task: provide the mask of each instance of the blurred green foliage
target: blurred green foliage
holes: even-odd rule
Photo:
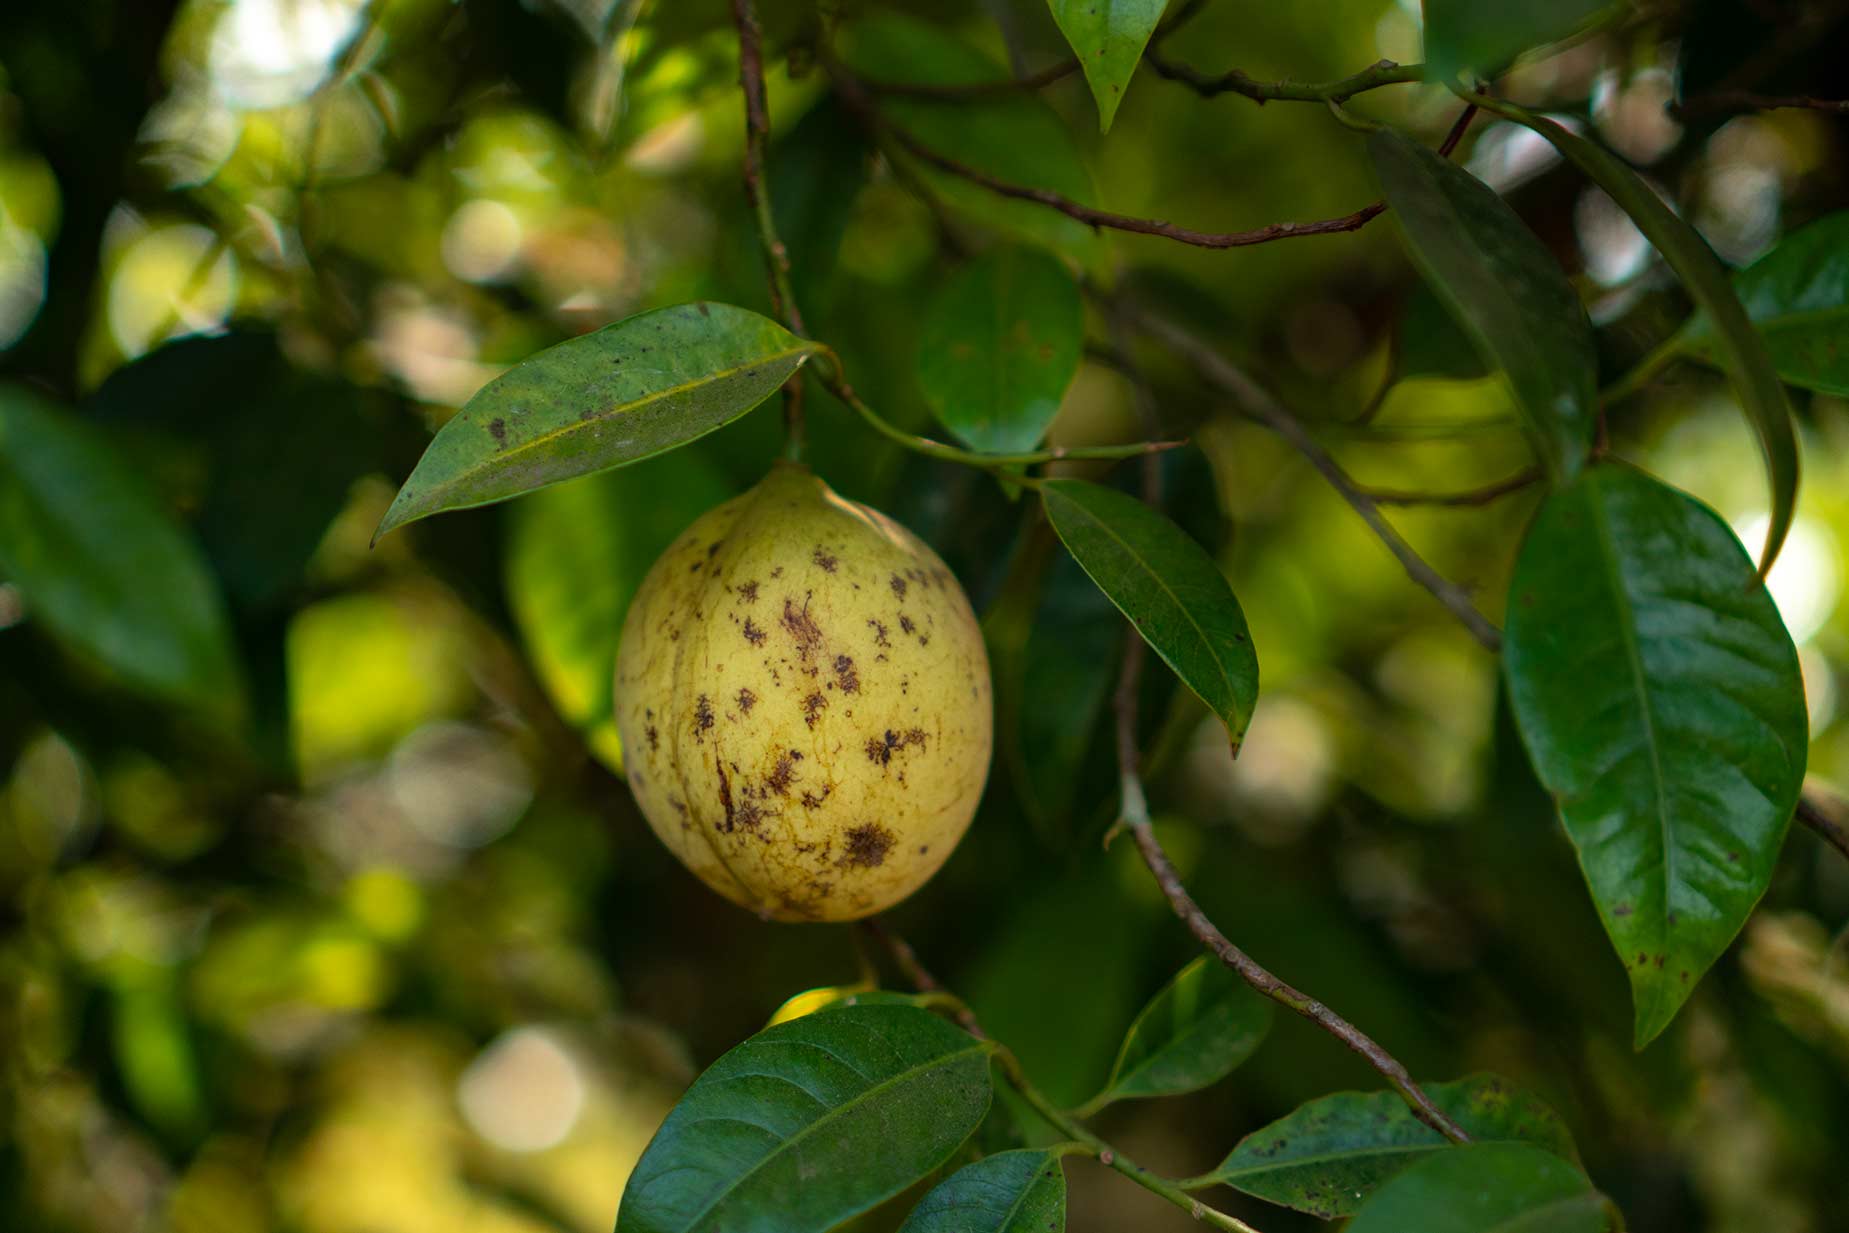
[[[115,610],[74,620],[24,600],[30,566],[0,550],[0,1228],[375,1233],[609,1229],[627,1171],[691,1077],[801,989],[855,983],[862,967],[847,930],[765,925],[718,902],[654,843],[621,786],[598,641],[657,548],[701,508],[756,480],[779,447],[767,408],[666,459],[367,540],[436,427],[508,363],[632,312],[702,297],[769,308],[738,179],[743,136],[734,39],[722,0],[87,0],[12,0],[0,20],[0,535],[26,489],[9,468],[15,405],[131,473],[118,490],[56,485],[57,499],[132,511],[105,550],[128,587]],[[1264,690],[1237,764],[1218,723],[1156,671],[1143,706],[1162,836],[1208,912],[1262,961],[1362,1025],[1425,1079],[1492,1069],[1545,1098],[1571,1126],[1591,1176],[1642,1233],[1820,1233],[1849,1227],[1839,1191],[1849,1128],[1849,865],[1796,831],[1747,930],[1661,1041],[1634,1054],[1625,987],[1557,821],[1515,741],[1495,668],[1288,448],[1089,312],[1086,354],[1052,431],[1069,444],[1138,433],[1127,359],[1149,379],[1160,428],[1201,448],[1163,457],[1174,516],[1227,567],[1261,657]],[[1105,232],[876,156],[805,47],[815,6],[766,3],[776,207],[809,325],[886,416],[924,431],[919,325],[968,252],[1022,235],[1182,314],[1279,389],[1364,484],[1441,493],[1505,478],[1530,462],[1514,412],[1384,227],[1220,253]],[[812,394],[811,461],[845,495],[887,509],[938,547],[987,617],[1004,716],[984,811],[952,862],[891,921],[1060,1100],[1095,1093],[1136,1010],[1195,953],[1126,843],[1100,850],[1113,784],[1103,724],[1118,645],[1113,617],[1055,545],[986,477],[905,455]],[[1504,79],[1510,98],[1577,118],[1643,170],[1735,265],[1849,201],[1841,120],[1797,110],[1679,124],[1663,110],[1677,79],[1826,93],[1849,27],[1822,4],[1697,0],[1616,23]],[[1202,98],[1141,71],[1104,137],[1082,78],[974,105],[895,104],[911,129],[1006,177],[1037,168],[1109,209],[1229,229],[1350,212],[1373,192],[1361,140],[1317,105]],[[1608,384],[1675,332],[1689,303],[1609,201],[1512,125],[1479,121],[1460,157],[1520,211],[1584,295]],[[1771,591],[1801,650],[1816,773],[1849,779],[1849,723],[1837,718],[1849,655],[1849,403],[1797,390],[1806,484]],[[1139,1159],[1205,1174],[1242,1135],[1335,1088],[1376,1088],[1373,1072],[1313,1028],[1284,1014],[1250,1063],[1206,1094],[1111,1108],[1099,1126]],[[1420,52],[1419,6],[1387,0],[1260,6],[1216,0],[1163,47],[1207,70],[1321,81]],[[849,62],[886,80],[985,80],[1065,54],[1040,0],[886,4],[831,4]],[[1613,448],[1712,504],[1753,547],[1765,524],[1764,480],[1724,380],[1688,364],[1609,417]],[[1533,493],[1477,507],[1393,510],[1403,533],[1496,617]],[[146,635],[183,596],[176,550],[222,595],[222,657],[180,689],[98,640],[115,625]],[[1072,1228],[1190,1228],[1186,1215],[1075,1162]],[[1457,110],[1442,89],[1401,85],[1349,105],[1436,140]],[[1218,1190],[1214,1199],[1273,1233],[1322,1226]],[[913,180],[939,187],[952,208],[937,217]]]

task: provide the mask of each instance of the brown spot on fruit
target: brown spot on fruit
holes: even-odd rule
[[[801,802],[806,808],[811,809],[819,808],[825,801],[827,797],[832,791],[832,785],[824,785],[820,794],[806,789],[801,796]]]
[[[789,786],[797,779],[794,767],[795,759],[790,752],[783,752],[778,757],[771,773],[765,782],[765,788],[787,798]]]
[[[916,627],[910,618],[905,614],[901,612],[898,618],[901,631],[906,634],[911,634],[915,631]]]
[[[912,728],[903,734],[891,729],[886,730],[881,737],[870,738],[864,748],[869,760],[883,766],[889,765],[894,754],[909,747],[923,749],[928,735],[920,728]]]
[[[767,637],[766,633],[754,623],[751,619],[747,618],[742,629],[743,635],[748,642],[755,646],[763,645]]]
[[[889,576],[889,585],[895,596],[902,600],[906,595],[908,587],[906,581],[895,573]]]
[[[833,662],[833,666],[839,686],[843,693],[858,693],[859,682],[853,658],[845,655],[838,655]]]
[[[836,572],[838,564],[837,557],[827,553],[821,545],[816,545],[813,550],[812,555],[813,562],[826,572],[832,574]]]
[[[748,715],[758,699],[754,692],[748,688],[741,688],[738,693],[736,701],[741,712]]]
[[[755,603],[758,596],[760,584],[753,579],[739,585],[737,589],[742,601],[748,604]]]
[[[876,619],[868,618],[867,625],[874,630],[875,643],[879,648],[890,648],[887,626]]]
[[[868,868],[880,866],[894,845],[895,837],[892,831],[876,823],[866,823],[848,829],[845,833],[846,848],[841,858],[836,862],[837,866],[855,868]]]
[[[797,608],[793,597],[785,597],[781,623],[795,641],[800,656],[805,660],[811,659],[822,641],[822,630],[808,614],[808,602],[807,597],[801,609]]]
[[[754,830],[761,823],[764,813],[760,806],[748,799],[740,803],[735,803],[729,779],[723,764],[716,764],[719,792],[724,818],[717,828],[723,833],[731,833],[739,829]]]
[[[659,735],[657,727],[651,723],[646,729],[645,734],[651,752],[656,752],[659,748]]]
[[[802,707],[806,726],[813,729],[821,711],[826,707],[827,703],[825,696],[819,692],[812,692],[803,700]]]
[[[697,739],[702,739],[702,734],[713,727],[715,720],[710,700],[707,695],[702,694],[698,698],[694,715],[693,732]]]

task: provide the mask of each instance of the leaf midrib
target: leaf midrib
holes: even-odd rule
[[[480,462],[455,474],[448,483],[454,485],[540,446],[576,433],[606,426],[609,420],[701,386],[716,383],[753,366],[769,364],[795,355],[805,358],[817,349],[816,344],[805,342],[801,345],[730,366],[617,405],[588,420],[577,419],[483,458]]]
[[[1149,568],[1131,544],[1085,506],[1064,493],[1060,488],[1049,486],[1046,492],[1063,500],[1086,516],[1107,536],[1118,544],[1170,600],[1194,630],[1208,656],[1218,670],[1228,693],[1236,696],[1237,691],[1224,663],[1214,649],[1212,640],[1160,574]],[[1154,647],[1166,662],[1169,657],[1158,647]],[[1123,606],[1112,596],[1112,603],[1124,611]],[[1138,635],[1148,641],[1142,630],[1137,628]],[[1234,716],[1239,717],[1236,705],[1233,709]]]
[[[1669,911],[1675,866],[1673,836],[1666,806],[1667,794],[1657,737],[1657,726],[1652,708],[1635,625],[1635,608],[1626,589],[1601,485],[1595,480],[1588,488],[1589,504],[1592,508],[1615,605],[1619,610],[1618,626],[1642,717],[1655,791],[1657,819],[1662,843],[1663,915],[1653,921],[1659,951],[1667,949],[1663,928]]]
[[[724,1188],[681,1227],[686,1231],[693,1230],[722,1203],[737,1193],[758,1172],[820,1127],[830,1124],[844,1114],[892,1087],[930,1071],[984,1052],[985,1048],[979,1041],[968,1046],[936,1056],[928,1061],[899,1072],[831,1108],[793,1134],[784,1139]]]

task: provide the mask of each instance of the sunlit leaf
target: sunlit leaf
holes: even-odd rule
[[[1205,550],[1164,516],[1123,493],[1084,481],[1056,478],[1041,485],[1042,498],[1052,524],[1072,555],[1175,673],[1225,721],[1235,746],[1242,738],[1258,693],[1258,665],[1243,613],[1225,577]]]
[[[1660,1033],[1738,931],[1767,886],[1803,780],[1807,749],[1806,707],[1796,652],[1765,587],[1731,529],[1709,508],[1629,467],[1601,462],[1541,506],[1511,578],[1503,658],[1510,699],[1536,772],[1555,797],[1601,918],[1631,979],[1639,1046]]]
[[[978,98],[947,101],[891,95],[880,99],[881,113],[923,144],[977,170],[1010,183],[1050,190],[1086,205],[1098,205],[1096,189],[1065,122],[1038,95],[1023,90]],[[894,12],[879,11],[853,23],[846,57],[853,70],[876,82],[916,85],[962,85],[991,83],[1007,78],[1007,68],[932,25]],[[1035,202],[1006,199],[960,177],[917,162],[915,170],[943,199],[978,219],[1056,249],[1091,267],[1106,251],[1102,237],[1093,228]]]
[[[698,1078],[660,1128],[631,1174],[620,1204],[616,1233],[712,1233],[749,1229],[819,1233],[899,1192],[943,1163],[981,1122],[991,1102],[989,1048],[927,1011],[904,1005],[862,1005],[825,1010],[767,1029],[727,1052]]]
[[[506,583],[510,606],[541,682],[560,714],[583,734],[594,753],[620,772],[622,755],[611,708],[615,657],[624,616],[637,586],[661,552],[702,513],[735,494],[714,465],[696,451],[684,450],[628,468],[549,487],[513,504],[506,553]]]
[[[1387,1183],[1348,1226],[1348,1233],[1574,1233],[1607,1233],[1612,1227],[1608,1203],[1574,1165],[1539,1148],[1515,1143],[1473,1143],[1446,1149],[1422,1161]]]
[[[1474,0],[1424,0],[1424,56],[1430,80],[1451,86],[1463,75],[1488,79],[1498,74],[1523,52],[1564,39],[1586,26],[1595,15],[1613,6],[1613,0],[1499,0],[1491,5]]]
[[[1058,1154],[1052,1151],[1014,1150],[994,1154],[961,1169],[927,1193],[912,1210],[899,1233],[1062,1233],[1065,1227],[1066,1185]]]
[[[1367,144],[1385,196],[1417,262],[1485,358],[1505,373],[1538,455],[1556,482],[1571,479],[1589,452],[1595,425],[1597,361],[1585,312],[1566,277],[1541,242],[1492,189],[1435,152],[1391,129],[1371,133]]]
[[[375,537],[429,514],[497,502],[562,480],[631,463],[697,439],[748,412],[772,394],[818,348],[766,318],[733,306],[700,302],[645,312],[537,353],[484,387],[437,434],[386,514]]]
[[[1219,1182],[1272,1202],[1327,1219],[1353,1214],[1381,1184],[1427,1156],[1452,1150],[1446,1138],[1417,1119],[1397,1092],[1338,1092],[1306,1103],[1281,1119],[1247,1135],[1212,1173],[1186,1183],[1192,1189]],[[1478,1142],[1509,1141],[1529,1143],[1565,1159],[1576,1159],[1571,1134],[1551,1108],[1495,1076],[1484,1074],[1446,1083],[1423,1085],[1426,1093],[1440,1109]]]
[[[1779,376],[1790,384],[1840,396],[1849,395],[1849,355],[1843,342],[1849,334],[1849,210],[1829,215],[1784,237],[1766,254],[1734,276],[1734,288],[1749,319],[1753,322]],[[1718,363],[1719,343],[1709,318],[1703,313],[1692,320],[1677,339],[1680,346],[1701,359]]]
[[[1184,967],[1142,1010],[1129,1029],[1103,1091],[1086,1107],[1093,1110],[1117,1099],[1177,1095],[1207,1087],[1225,1077],[1246,1060],[1263,1040],[1271,1025],[1274,1005],[1212,956],[1201,956]]]
[[[1168,0],[1049,0],[1049,7],[1056,22],[1078,58],[1098,108],[1101,131],[1108,131],[1147,43],[1162,16]]]
[[[1078,367],[1083,341],[1083,309],[1077,284],[1062,262],[1039,250],[1004,245],[981,255],[950,278],[923,317],[919,347],[919,381],[926,400],[941,423],[975,449],[996,453],[1031,451],[1041,442]]]
[[[1676,215],[1626,163],[1595,143],[1542,116],[1499,100],[1484,105],[1537,131],[1606,191],[1626,212],[1677,273],[1691,298],[1709,317],[1719,361],[1728,374],[1764,454],[1771,500],[1770,524],[1759,564],[1761,577],[1771,569],[1794,517],[1799,465],[1795,435],[1787,396],[1763,344],[1736,296],[1726,271],[1695,229]]]
[[[922,996],[877,989],[869,981],[849,985],[827,986],[804,991],[789,998],[773,1013],[766,1026],[775,1026],[836,1006],[889,1004],[921,1007],[925,1004]]]
[[[136,688],[219,720],[233,720],[243,712],[242,684],[222,597],[194,542],[170,521],[134,470],[91,425],[17,387],[0,387],[0,575],[19,589],[29,613],[59,639]]]

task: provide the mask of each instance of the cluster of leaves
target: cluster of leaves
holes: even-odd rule
[[[1796,509],[1797,452],[1785,387],[1849,394],[1835,332],[1845,306],[1849,213],[1821,218],[1734,275],[1633,170],[1584,136],[1473,87],[1522,53],[1572,34],[1600,5],[1512,5],[1495,17],[1435,0],[1427,5],[1428,72],[1476,105],[1532,128],[1620,204],[1673,270],[1697,310],[1639,371],[1687,358],[1724,369],[1764,454],[1772,524],[1757,565],[1722,519],[1694,498],[1611,456],[1602,439],[1596,332],[1554,256],[1496,192],[1418,140],[1384,127],[1368,135],[1366,156],[1409,253],[1481,369],[1501,376],[1547,486],[1513,561],[1501,655],[1506,697],[1537,777],[1553,795],[1597,912],[1632,984],[1636,1044],[1660,1035],[1736,936],[1770,882],[1805,772],[1807,725],[1796,652],[1762,583]],[[1086,297],[1110,283],[1110,254],[1099,230],[1040,201],[997,198],[978,177],[1001,178],[1088,208],[1100,200],[1085,161],[1058,113],[1025,91],[949,104],[895,91],[870,103],[842,91],[961,172],[892,145],[883,155],[954,216],[1000,235],[944,280],[917,320],[916,386],[955,447],[910,436],[861,407],[870,426],[901,445],[993,475],[997,492],[1030,492],[1038,545],[1064,544],[1070,562],[1020,550],[988,615],[1004,708],[1003,754],[1036,822],[1090,804],[1071,769],[1086,761],[1109,678],[1036,675],[1047,656],[1112,658],[1119,612],[1239,746],[1259,700],[1259,654],[1229,579],[1175,500],[1167,514],[1115,484],[1036,470],[1087,343]],[[1046,1229],[1064,1222],[1064,1157],[1100,1151],[1071,1127],[1120,1101],[1187,1095],[1230,1075],[1266,1037],[1273,1008],[1210,958],[1187,965],[1132,1023],[1101,1092],[1069,1112],[994,1099],[1036,1092],[1006,1048],[952,1027],[929,1000],[863,994],[769,1028],[719,1058],[677,1104],[629,1181],[618,1230],[830,1227],[930,1179],[906,1229]],[[803,336],[750,309],[701,299],[643,312],[537,353],[485,386],[438,432],[373,537],[424,517],[512,499],[505,571],[511,612],[553,705],[604,761],[621,764],[610,716],[610,663],[626,597],[685,514],[721,500],[739,479],[694,442],[736,423],[793,381],[846,390],[845,343]],[[237,649],[232,612],[263,611],[280,577],[298,575],[358,467],[340,448],[351,407],[316,423],[307,442],[242,442],[271,464],[246,469],[243,489],[198,493],[197,543],[103,434],[38,394],[7,386],[0,404],[0,573],[60,644],[146,694],[230,732],[262,702]],[[1209,1173],[1172,1184],[1181,1193],[1218,1186],[1367,1231],[1612,1227],[1563,1123],[1540,1102],[1489,1075],[1424,1088],[1474,1143],[1453,1147],[1390,1093],[1322,1095],[1247,1136]],[[996,83],[1004,69],[933,25],[873,12],[838,30],[847,82],[956,88]],[[1050,7],[1109,130],[1165,6],[1056,1]],[[773,166],[782,213],[845,116],[827,99],[798,124]],[[184,345],[131,368],[95,401],[102,420],[181,380]],[[292,507],[304,531],[283,553],[247,551],[245,517],[266,502]],[[249,475],[308,472],[299,490],[267,491]],[[325,404],[339,394],[307,382],[286,396]],[[800,295],[816,268],[797,262]]]

